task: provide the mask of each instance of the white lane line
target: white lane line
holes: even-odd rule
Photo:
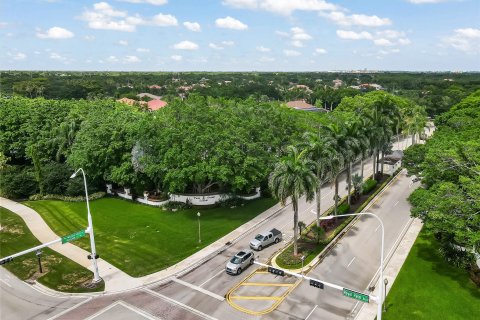
[[[221,269],[221,270],[216,273],[216,274],[205,281],[198,286],[201,287],[211,280],[213,279],[223,272],[225,272],[225,269]]]
[[[315,306],[308,315],[305,319],[305,320],[309,320],[308,319],[318,306],[319,305],[315,305]]]
[[[347,268],[351,265],[356,258],[357,257],[353,257],[353,258],[347,266]]]
[[[215,320],[219,320],[215,318],[198,310],[180,302],[166,296],[162,294],[147,288],[146,287],[143,291],[160,298],[173,304],[181,307],[191,312],[204,318],[204,319]]]
[[[380,225],[378,225],[376,229],[375,228],[374,232],[378,232],[377,231],[380,227]]]
[[[93,297],[88,297],[88,298],[81,302],[63,311],[58,314],[57,314],[47,320],[52,320],[62,316],[67,313],[90,301]]]
[[[5,283],[8,287],[12,288],[12,287],[6,280],[0,279],[1,282]]]
[[[175,283],[176,282],[183,285],[200,292],[210,296],[220,301],[224,301],[225,299],[225,298],[221,296],[204,289],[200,287],[184,281],[175,277],[172,279]]]
[[[92,320],[111,309],[119,305],[131,310],[132,311],[143,316],[144,317],[150,320],[156,320],[160,319],[152,315],[146,312],[126,303],[122,301],[116,301],[116,302],[102,309],[91,316],[85,319],[86,320]]]
[[[397,204],[398,206],[399,201],[396,201],[394,205],[393,206],[394,208]]]

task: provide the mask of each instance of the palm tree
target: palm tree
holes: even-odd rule
[[[340,154],[333,148],[334,144],[328,135],[323,135],[319,127],[317,134],[310,132],[305,133],[304,138],[305,142],[305,146],[310,157],[315,163],[314,171],[319,183],[316,188],[316,206],[317,222],[316,220],[317,227],[320,227],[321,201],[321,188],[323,183],[330,178],[332,172],[336,164],[344,162],[341,154]]]
[[[294,212],[294,255],[298,254],[297,242],[298,234],[298,202],[301,197],[305,195],[307,201],[311,201],[314,197],[315,189],[319,182],[313,171],[315,164],[312,160],[307,157],[306,149],[301,152],[294,146],[287,146],[287,156],[277,163],[269,178],[269,186],[274,196],[279,200],[283,206],[290,196]]]

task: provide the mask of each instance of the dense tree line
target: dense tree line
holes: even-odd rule
[[[384,87],[387,92],[404,97],[426,107],[427,112],[431,117],[440,114],[475,90],[480,88],[480,81],[477,73],[430,73],[374,72],[370,73],[314,72],[297,73],[289,72],[209,72],[192,72],[178,73],[156,72],[38,72],[2,71],[0,75],[0,95],[19,95],[31,98],[42,97],[49,99],[88,99],[134,97],[142,91],[162,96],[165,100],[170,101],[177,97],[192,94],[198,94],[205,97],[246,99],[252,97],[258,101],[286,101],[304,99],[310,103],[331,110],[341,103],[342,97],[351,97],[365,92],[366,88],[361,91],[348,87],[366,83],[377,83]],[[344,83],[334,90],[332,81],[338,79]],[[298,85],[310,88],[297,87]]]
[[[428,140],[426,144],[416,146],[407,151],[404,161],[410,172],[421,177],[423,186],[411,195],[410,200],[413,206],[412,211],[413,215],[422,219],[426,228],[434,232],[441,244],[442,252],[446,259],[455,265],[470,268],[474,265],[475,258],[473,253],[480,254],[480,90],[476,92],[455,105],[447,112],[436,118],[435,123],[437,128],[433,138]]]

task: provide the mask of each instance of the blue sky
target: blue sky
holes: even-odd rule
[[[57,0],[0,1],[0,69],[35,70],[208,71],[311,71],[368,69],[383,70],[441,71],[446,70],[480,71],[480,0],[330,0],[123,0],[89,1]]]

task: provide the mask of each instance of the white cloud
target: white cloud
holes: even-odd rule
[[[215,50],[223,50],[224,48],[225,47],[219,46],[213,43],[209,43],[209,47]]]
[[[157,5],[158,6],[166,4],[169,1],[165,0],[121,0],[119,1],[133,3],[137,4],[144,3],[153,5]]]
[[[326,54],[327,52],[327,50],[322,48],[316,48],[315,50],[315,54],[319,54],[318,55],[322,54]]]
[[[375,45],[384,46],[390,46],[394,45],[390,40],[383,38],[378,38],[380,39],[375,39],[373,40]]]
[[[235,42],[233,41],[222,41],[221,43],[226,46],[234,46],[235,44]]]
[[[86,35],[85,37],[84,35],[84,39],[87,41],[91,41],[95,40],[95,36],[90,35]]]
[[[189,30],[195,32],[199,32],[201,31],[201,27],[199,23],[195,22],[189,22],[187,21],[182,24]]]
[[[387,55],[397,53],[401,51],[397,48],[393,48],[395,49],[385,49],[379,50],[378,54],[383,55]]]
[[[128,55],[122,60],[126,63],[136,63],[141,61],[137,56],[129,55]]]
[[[58,27],[53,27],[49,29],[44,33],[40,31],[37,32],[37,37],[41,39],[65,39],[72,38],[74,37],[74,33],[64,28]]]
[[[67,60],[67,58],[66,57],[54,52],[52,52],[49,57],[54,60],[61,62],[66,62]]]
[[[4,28],[8,26],[8,23],[6,22],[2,22],[4,21],[0,22],[0,28]]]
[[[301,53],[297,51],[293,50],[283,50],[283,53],[288,57],[293,57],[301,55]]]
[[[118,43],[119,44],[123,46],[127,46],[128,45],[128,41],[124,40],[119,40]]]
[[[281,31],[275,31],[275,33],[281,37],[289,37],[289,33]]]
[[[114,63],[118,62],[120,60],[115,56],[112,55],[105,59],[107,62]]]
[[[25,60],[27,57],[27,55],[21,52],[19,52],[13,53],[7,52],[8,57],[9,56],[14,60],[18,61]]]
[[[321,13],[320,15],[327,18],[335,23],[339,25],[346,26],[350,26],[355,25],[369,27],[379,27],[389,25],[392,23],[390,19],[386,18],[381,18],[375,15],[370,16],[361,14],[346,15],[342,12],[338,11],[334,11],[327,13]]]
[[[291,42],[291,45],[295,47],[301,47],[305,46],[302,44],[304,43],[298,40],[295,40]]]
[[[263,46],[260,46],[256,47],[256,50],[262,52],[270,52],[271,50],[272,49]]]
[[[222,3],[225,5],[236,8],[251,9],[260,9],[282,15],[291,15],[295,11],[325,11],[337,10],[337,6],[333,4],[327,2],[323,0],[224,0]]]
[[[370,40],[374,38],[373,37],[371,33],[365,31],[359,32],[358,33],[353,31],[341,30],[337,30],[336,32],[337,36],[341,38],[342,39],[355,40],[366,39]]]
[[[453,35],[446,37],[441,41],[445,44],[457,50],[459,50],[469,54],[480,54],[480,29],[468,28],[461,29],[455,29]]]
[[[226,16],[228,17],[216,19],[215,23],[217,27],[238,30],[244,30],[248,29],[248,25],[245,24],[240,21],[229,16]]]
[[[276,31],[276,34],[282,37],[291,39],[290,40],[290,45],[294,46],[295,47],[303,47],[304,45],[303,41],[310,40],[312,39],[312,36],[311,36],[305,32],[302,28],[296,27],[292,27],[289,32]]]
[[[137,48],[136,50],[137,52],[146,53],[150,52],[150,49],[146,48]]]
[[[180,61],[184,58],[180,55],[172,55],[171,58],[172,60],[176,61]]]
[[[169,14],[165,15],[165,14],[160,13],[156,15],[155,15],[152,20],[153,24],[159,26],[176,26],[178,25],[178,21],[177,20],[174,16]]]
[[[407,45],[411,43],[411,41],[407,38],[402,38],[398,39],[398,44],[403,45]]]
[[[200,47],[195,43],[190,41],[182,41],[172,46],[175,48],[173,49],[184,50],[196,50]]]

